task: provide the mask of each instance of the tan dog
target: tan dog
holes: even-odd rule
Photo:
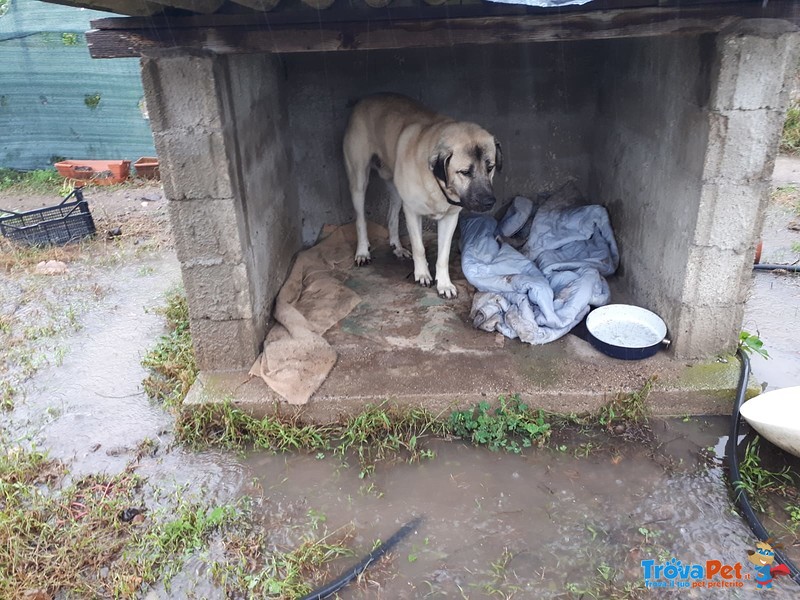
[[[449,277],[449,258],[451,243],[461,209],[479,212],[490,210],[495,204],[492,181],[495,169],[500,170],[503,161],[500,146],[492,135],[476,124],[456,121],[428,110],[411,99],[399,95],[382,94],[364,98],[354,108],[344,136],[343,145],[346,169],[356,216],[358,239],[355,261],[360,266],[371,261],[364,211],[365,193],[371,169],[376,170],[387,183],[390,193],[389,228],[390,242],[398,258],[413,256],[415,281],[426,287],[432,283],[422,239],[422,216],[438,220],[438,251],[436,265],[437,292],[447,298],[455,298],[458,292]],[[401,246],[399,235],[399,214],[402,205],[411,244],[411,253]]]

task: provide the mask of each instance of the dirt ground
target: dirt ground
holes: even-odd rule
[[[174,442],[172,414],[147,400],[140,385],[146,373],[139,361],[163,331],[163,318],[154,311],[164,303],[164,294],[180,282],[180,269],[170,244],[165,201],[158,185],[86,190],[99,234],[95,241],[35,254],[3,243],[0,247],[1,392],[7,400],[3,426],[14,444],[31,441],[68,465],[71,478],[94,473],[122,473],[135,461],[137,473],[145,478],[143,501],[151,511],[173,506],[172,499],[181,494],[197,502],[226,504],[248,496],[254,521],[267,525],[272,546],[288,548],[309,531],[351,531],[354,554],[363,555],[414,515],[426,519],[374,574],[339,596],[343,598],[607,598],[664,597],[667,592],[643,589],[641,560],[653,559],[658,565],[675,557],[687,564],[716,560],[748,566],[746,552],[755,542],[743,521],[731,508],[721,460],[728,422],[723,418],[654,420],[650,444],[577,431],[558,434],[548,447],[517,454],[496,453],[455,442],[434,442],[432,460],[379,466],[371,478],[361,479],[358,468],[343,466],[341,459],[324,453],[277,455],[261,452],[190,451]],[[755,375],[774,388],[800,382],[798,278],[784,274],[756,273],[744,326],[762,337],[774,360],[754,360]],[[211,565],[219,553],[219,539],[190,554],[169,586],[160,581],[137,594],[145,599],[230,598],[213,576]],[[800,259],[800,233],[787,228],[800,202],[789,185],[790,175],[783,180],[784,194],[770,209],[764,231],[765,261]],[[17,211],[53,204],[52,197],[0,193],[0,207]],[[36,264],[44,258],[64,261],[67,271],[54,275],[37,275]],[[771,598],[797,597],[793,582],[778,579]],[[735,598],[762,597],[750,580],[729,594]],[[722,597],[704,589],[686,589],[686,597]],[[798,543],[795,530],[779,532],[788,547]],[[800,161],[788,164],[788,173],[800,173]],[[355,559],[341,559],[337,564],[342,569]]]

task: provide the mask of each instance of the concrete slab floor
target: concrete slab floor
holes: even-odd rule
[[[561,413],[595,411],[618,394],[638,391],[651,376],[657,379],[648,400],[654,415],[725,414],[730,412],[740,364],[736,359],[721,359],[698,363],[674,360],[665,351],[643,361],[623,361],[607,357],[573,334],[540,347],[474,329],[469,319],[472,294],[465,279],[456,282],[460,292],[457,300],[441,300],[433,288],[427,289],[413,283],[411,262],[397,260],[384,242],[373,251],[373,262],[364,268],[353,267],[347,285],[361,295],[363,301],[325,336],[339,354],[334,370],[306,406],[299,408],[306,420],[325,423],[360,411],[366,405],[388,400],[402,406],[424,406],[436,413],[470,406],[482,400],[496,400],[499,395],[519,393],[530,406]],[[293,412],[263,381],[241,372],[230,373],[202,373],[183,405],[190,409],[198,404],[230,399],[239,407],[258,416],[277,410]],[[456,251],[451,269],[456,281],[461,275]],[[435,243],[427,244],[431,265],[435,260]],[[754,381],[752,393],[760,391]]]

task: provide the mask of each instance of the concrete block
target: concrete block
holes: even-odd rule
[[[141,59],[141,74],[153,133],[161,133],[173,129],[203,127],[212,129],[221,127],[222,115],[217,86],[218,79],[215,74],[215,59],[212,55],[187,54]]]
[[[747,258],[745,251],[738,253],[713,246],[696,246],[690,249],[682,300],[682,306],[712,308],[718,306],[735,304],[739,296],[739,290],[742,268]]]
[[[693,243],[700,246],[712,246],[741,253],[750,248],[759,232],[757,228],[760,212],[768,200],[769,186],[766,182],[756,182],[749,184],[741,185],[721,183],[703,183],[697,218],[697,223]]]
[[[206,198],[229,198],[234,196],[229,170],[229,158],[226,150],[225,139],[221,132],[197,129],[165,133],[155,133],[154,138],[160,161],[161,176],[167,197],[171,200]]]
[[[168,207],[178,259],[183,263],[189,265],[192,261],[211,262],[216,259],[228,264],[236,264],[242,262],[247,241],[243,239],[237,217],[236,203],[232,198],[218,199],[205,198],[185,201],[168,201]]]
[[[710,113],[709,118],[710,129],[703,178],[706,182],[721,182],[745,184],[755,181],[769,181],[772,175],[770,168],[774,163],[774,157],[784,118],[783,112],[775,110],[758,110],[748,111],[734,110],[730,111]]]
[[[737,342],[743,314],[743,307],[738,304],[711,306],[694,306],[685,304],[681,306],[679,319],[670,329],[675,350],[674,357],[680,360],[700,358],[722,353],[732,354],[735,350]]]
[[[191,316],[196,319],[228,320],[237,319],[250,319],[253,315],[247,271],[244,263],[234,265],[226,264],[216,261],[206,263],[196,260],[189,263],[183,262],[182,267],[183,282],[186,290]]]
[[[192,318],[190,324],[197,363],[200,370],[221,370],[249,369],[260,352],[263,339],[256,335],[252,320],[248,319],[219,321],[206,319],[198,319]]]
[[[788,79],[794,75],[797,63],[798,29],[787,21],[768,19],[755,19],[740,23],[720,33],[717,46],[717,83],[711,101],[711,109],[721,111],[737,109],[742,110],[768,109],[781,111],[785,109],[788,95]]]

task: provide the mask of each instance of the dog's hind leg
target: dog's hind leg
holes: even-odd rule
[[[351,197],[356,215],[357,247],[354,260],[356,264],[360,266],[369,263],[371,259],[367,229],[364,210],[365,196],[370,170],[370,161],[362,161],[352,157],[346,142],[344,152],[345,156],[345,164],[350,186]]]
[[[389,190],[390,198],[389,215],[388,219],[389,239],[393,252],[397,258],[411,258],[412,254],[402,246],[399,236],[399,223],[400,213],[402,206],[402,200],[396,187],[392,181],[386,181]]]

